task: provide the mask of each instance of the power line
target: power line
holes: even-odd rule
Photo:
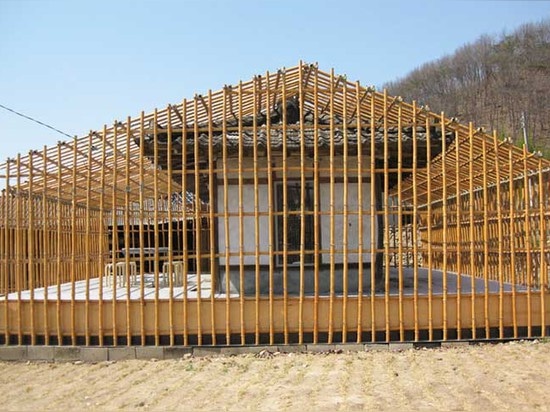
[[[0,107],[17,115],[41,125],[57,132],[72,139],[75,136],[72,136],[60,130],[40,121],[31,117],[16,111],[1,104],[0,103]]]

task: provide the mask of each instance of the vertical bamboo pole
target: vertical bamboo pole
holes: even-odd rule
[[[88,138],[87,152],[88,150],[86,183],[86,191],[85,232],[85,249],[84,253],[85,257],[85,331],[85,342],[86,346],[90,346],[90,295],[91,259],[90,255],[91,243],[91,224],[90,226],[91,215],[90,211],[91,207],[91,188],[92,160],[92,142],[93,136],[91,131]]]
[[[456,189],[455,193],[456,199],[456,234],[457,232],[456,243],[457,266],[456,270],[457,274],[457,299],[456,303],[457,323],[457,339],[462,340],[462,317],[461,313],[462,309],[462,298],[461,300],[462,288],[462,230],[461,226],[462,222],[462,216],[461,214],[462,210],[461,181],[461,167],[460,163],[461,157],[460,138],[457,130],[455,133],[455,148],[456,164],[455,169]]]
[[[28,216],[27,229],[27,269],[28,285],[30,292],[30,300],[29,304],[30,314],[29,312],[30,321],[31,345],[36,345],[35,317],[34,290],[35,286],[35,279],[34,262],[35,258],[34,253],[34,216],[35,212],[34,207],[33,191],[34,175],[33,159],[34,153],[30,150],[28,158],[28,196],[26,212]]]
[[[200,196],[200,150],[198,116],[198,96],[195,96],[194,101],[193,113],[194,121],[194,176],[195,198],[195,234],[196,248],[195,252],[196,260],[197,298],[196,302],[197,312],[197,342],[200,347],[202,344],[202,286],[202,229],[202,202]]]
[[[470,264],[471,299],[471,323],[472,339],[476,339],[476,332],[475,299],[476,294],[475,259],[475,233],[474,210],[475,196],[473,184],[473,175],[474,171],[473,169],[474,155],[473,148],[474,142],[473,125],[471,121],[469,124],[469,165],[468,169],[469,179],[469,220]]]
[[[57,149],[57,197],[56,212],[57,216],[56,223],[56,298],[56,323],[57,341],[58,345],[62,345],[63,338],[62,334],[61,319],[61,281],[62,263],[61,259],[62,221],[61,188],[62,187],[61,170],[61,147],[58,142]]]
[[[342,241],[343,255],[343,266],[342,277],[343,289],[342,312],[342,343],[346,343],[347,339],[347,333],[348,329],[347,325],[348,301],[348,278],[349,274],[348,269],[348,223],[349,221],[348,212],[348,143],[347,126],[346,128],[347,118],[347,82],[343,82],[342,96],[343,102],[342,114],[343,132],[343,194],[343,237]]]
[[[210,274],[211,283],[210,302],[210,311],[211,333],[212,345],[216,345],[216,335],[215,326],[216,322],[215,315],[215,293],[217,289],[218,263],[217,265],[215,229],[214,225],[217,221],[214,216],[217,211],[213,209],[217,207],[217,197],[214,192],[217,187],[215,180],[217,180],[214,170],[215,166],[213,147],[213,123],[212,114],[213,108],[212,95],[212,91],[208,90],[208,102],[209,106],[208,113],[208,177],[209,197],[208,201],[209,211],[209,215],[208,219],[209,223]]]
[[[361,88],[360,83],[357,81],[355,85],[355,110],[357,114],[356,128],[357,144],[357,223],[358,236],[357,240],[358,246],[357,258],[358,264],[358,268],[357,279],[358,283],[357,288],[357,334],[356,343],[362,342],[363,304],[363,273],[364,269],[363,260],[364,256],[363,217],[363,159],[362,136],[362,125],[361,100],[360,96]]]
[[[259,346],[260,340],[260,275],[260,244],[259,199],[259,181],[257,137],[257,114],[261,113],[261,94],[259,99],[258,80],[261,84],[261,77],[254,77],[253,88],[253,108],[258,111],[253,113],[253,123],[252,127],[253,141],[253,168],[254,190],[254,242],[255,246],[254,250],[255,264],[255,344]]]
[[[112,284],[112,317],[111,319],[113,335],[113,345],[118,346],[117,309],[117,280],[116,265],[118,257],[118,213],[117,209],[118,173],[118,122],[115,120],[113,127],[113,140],[112,144],[113,156],[112,184],[111,199],[112,204],[111,208],[112,212],[111,222],[112,228],[112,236],[111,259],[113,273]]]
[[[532,267],[531,244],[531,230],[530,226],[531,210],[530,211],[531,203],[530,184],[528,174],[527,160],[528,154],[525,145],[523,147],[523,177],[524,219],[524,227],[522,232],[525,246],[526,262],[526,266],[527,302],[527,333],[528,337],[532,337],[532,308],[531,304],[532,300]]]
[[[304,315],[304,293],[305,249],[305,200],[306,183],[305,176],[305,144],[304,115],[304,101],[303,78],[303,65],[300,60],[299,69],[299,89],[300,141],[300,185],[301,187],[300,196],[300,251],[299,298],[299,336],[298,340],[299,344],[303,343],[304,323],[303,319]]]
[[[242,120],[243,114],[242,107],[243,103],[242,98],[242,81],[240,81],[238,88],[238,133],[239,137],[238,146],[238,204],[239,226],[239,286],[240,329],[241,346],[245,344],[245,326],[244,313],[245,291],[244,251],[244,228],[243,224],[244,218],[244,206],[243,191],[244,187],[243,176],[243,127]]]
[[[370,112],[370,227],[371,271],[370,305],[371,321],[371,341],[375,343],[376,337],[376,315],[375,311],[376,289],[376,283],[377,257],[378,252],[376,232],[378,225],[376,198],[377,198],[376,190],[378,190],[378,180],[376,172],[376,160],[375,131],[376,127],[375,118],[375,103],[376,93],[371,93]]]
[[[499,293],[498,315],[499,319],[499,337],[500,339],[504,338],[504,310],[503,297],[504,291],[503,272],[504,272],[503,263],[504,247],[503,226],[501,204],[502,200],[501,185],[500,159],[499,146],[496,131],[494,131],[492,136],[493,140],[493,147],[495,159],[496,192],[496,209],[497,221],[498,245],[498,271]]]
[[[440,115],[441,129],[441,133],[442,155],[441,159],[442,175],[442,236],[443,258],[442,266],[443,286],[443,339],[444,341],[448,340],[448,310],[447,306],[448,284],[448,235],[448,226],[447,222],[448,218],[448,206],[447,196],[448,198],[447,187],[448,183],[447,176],[447,153],[445,116],[443,111]]]
[[[514,184],[514,180],[513,155],[512,146],[508,146],[508,153],[509,154],[508,161],[509,185],[509,226],[510,248],[510,264],[511,278],[513,287],[512,292],[512,310],[513,332],[513,337],[518,338],[517,311],[517,281],[515,255],[516,254],[515,243],[515,217]]]
[[[76,262],[77,248],[77,231],[76,212],[77,208],[76,195],[77,189],[76,185],[77,153],[77,140],[75,136],[72,146],[73,151],[72,174],[71,214],[71,258],[70,271],[71,293],[71,344],[76,346],[76,304],[75,300],[76,296],[76,274],[77,266]]]
[[[230,239],[231,237],[229,233],[230,227],[229,217],[228,184],[228,173],[229,173],[227,165],[228,161],[227,156],[227,97],[232,98],[228,94],[228,89],[226,86],[223,91],[222,122],[222,157],[223,179],[223,202],[224,216],[225,256],[225,289],[226,293],[225,308],[226,343],[225,344],[230,345],[231,333],[230,308],[231,300],[231,284],[230,253]]]
[[[539,282],[541,317],[541,336],[546,337],[546,292],[548,285],[547,279],[548,273],[546,258],[546,232],[545,205],[543,170],[542,158],[539,158],[538,167],[538,184],[539,188],[538,192],[539,216],[539,239],[540,257],[539,278]]]
[[[187,101],[185,98],[182,103],[182,154],[181,152],[182,160],[181,180],[182,190],[183,204],[182,211],[182,219],[184,227],[183,246],[183,256],[184,266],[182,296],[182,306],[183,336],[183,342],[186,347],[189,343],[188,332],[188,294],[187,290],[188,284],[188,277],[189,255],[188,251],[189,247],[188,240],[188,229],[187,198]]]
[[[418,296],[418,244],[418,180],[418,152],[417,129],[418,125],[417,112],[417,106],[416,101],[412,101],[412,109],[413,113],[412,120],[412,173],[413,205],[412,227],[413,233],[412,239],[413,243],[413,300],[414,322],[414,340],[419,341],[419,319]]]
[[[271,116],[270,109],[271,105],[270,101],[271,87],[270,74],[266,71],[266,122],[267,170],[268,192],[268,230],[269,244],[268,248],[269,252],[269,274],[268,278],[269,288],[269,339],[270,345],[274,344],[274,294],[274,267],[275,263],[274,246],[274,239],[275,235],[274,228],[274,216],[273,209],[274,205],[273,192],[274,188],[273,183],[272,156],[271,137]],[[276,89],[274,93],[276,94]]]
[[[169,299],[168,322],[169,320],[169,338],[170,346],[174,346],[175,342],[174,323],[174,278],[173,274],[175,270],[173,263],[173,252],[174,248],[173,241],[173,217],[172,213],[173,205],[172,196],[173,192],[172,185],[172,130],[172,111],[170,107],[166,108],[167,120],[167,143],[166,147],[167,153],[167,197],[168,201],[167,208],[168,230],[168,265]]]
[[[145,265],[144,246],[145,242],[144,229],[144,219],[145,221],[144,204],[145,201],[144,196],[145,185],[144,178],[144,143],[144,113],[143,110],[140,114],[139,127],[139,156],[138,160],[139,166],[139,232],[139,258],[140,300],[139,304],[140,316],[140,332],[141,344],[143,347],[146,343],[145,312]],[[182,145],[186,144],[185,143],[184,137],[182,137]],[[184,207],[185,209],[185,196],[183,196]]]
[[[321,261],[320,250],[320,235],[319,231],[320,221],[320,210],[319,199],[320,195],[319,178],[319,154],[318,150],[319,134],[318,118],[319,116],[319,73],[317,68],[315,68],[313,98],[314,111],[313,126],[314,139],[313,152],[313,165],[314,169],[313,174],[314,206],[314,215],[313,219],[314,229],[314,280],[313,325],[313,343],[317,345],[319,337],[319,274]]]
[[[490,236],[489,232],[488,203],[487,176],[487,148],[486,137],[482,135],[482,158],[483,162],[482,166],[483,176],[483,188],[482,192],[483,198],[483,243],[484,265],[483,269],[484,287],[484,312],[485,334],[486,339],[490,337],[489,306],[489,240]]]
[[[330,229],[329,233],[330,249],[330,270],[329,274],[330,278],[329,307],[329,320],[328,343],[332,343],[334,328],[334,309],[335,287],[335,208],[334,204],[335,196],[335,170],[334,163],[335,159],[334,140],[335,127],[334,122],[334,98],[335,88],[334,69],[332,69],[330,76],[330,94],[329,98],[330,116],[330,141],[329,162],[330,184],[329,182],[330,202],[329,208],[330,214]]]
[[[23,344],[22,313],[21,298],[21,291],[24,271],[22,267],[23,243],[21,215],[22,215],[21,206],[21,157],[18,153],[16,160],[16,226],[15,237],[16,247],[15,251],[16,259],[16,276],[17,306],[18,334],[18,346]]]
[[[384,175],[383,179],[384,183],[383,196],[382,204],[384,205],[384,274],[384,296],[385,318],[385,324],[386,342],[389,342],[390,338],[390,309],[389,305],[390,283],[390,257],[389,242],[390,238],[389,225],[389,209],[390,205],[389,200],[389,152],[388,129],[388,99],[387,90],[384,88],[383,99],[383,127],[384,149],[384,160],[383,171]]]
[[[104,248],[105,244],[104,239],[107,231],[105,227],[105,168],[103,166],[100,173],[100,192],[99,207],[100,211],[99,222],[99,231],[101,238],[99,245],[99,265],[100,269],[99,280],[98,317],[99,345],[103,347],[104,341],[104,324],[103,315],[104,311],[103,302],[104,284],[103,271],[105,264],[104,258],[105,252]],[[101,146],[101,164],[105,164],[106,160],[106,140],[107,130],[106,125],[104,125],[101,137],[102,141]],[[61,229],[58,226],[58,231]]]
[[[130,229],[130,189],[130,141],[132,132],[131,127],[131,119],[128,115],[126,122],[125,151],[125,156],[124,160],[125,164],[125,170],[124,174],[125,179],[124,212],[124,245],[125,251],[124,255],[126,272],[125,276],[126,294],[126,336],[127,346],[132,345],[131,324],[131,287],[130,264]]]
[[[155,292],[154,293],[154,334],[155,346],[159,346],[160,342],[159,329],[159,291],[160,287],[159,270],[160,261],[159,256],[159,198],[160,196],[158,184],[159,153],[158,140],[158,112],[155,108],[153,115],[153,154],[154,158],[153,165],[153,208],[154,206],[153,214],[154,234],[153,232],[154,246],[154,260],[153,264]]]
[[[3,225],[4,223],[4,242],[6,250],[6,258],[4,261],[5,278],[3,283],[5,296],[4,302],[4,319],[5,329],[4,333],[5,341],[5,345],[9,345],[10,341],[10,328],[8,304],[8,297],[7,297],[11,290],[11,284],[13,265],[13,240],[12,236],[13,230],[13,222],[10,218],[13,211],[13,196],[11,192],[11,159],[7,158],[6,161],[5,188],[4,194],[5,210]]]
[[[433,256],[432,215],[432,201],[431,196],[432,192],[432,176],[431,142],[430,123],[430,119],[427,115],[425,120],[426,138],[426,155],[427,159],[426,164],[427,180],[427,231],[428,253],[428,332],[428,339],[433,341],[433,270],[432,266]]]
[[[287,97],[286,92],[286,72],[284,68],[282,71],[282,90],[281,94],[282,102],[282,162],[283,169],[282,172],[283,186],[282,190],[283,204],[283,323],[284,343],[288,345],[288,337],[289,333],[288,326],[288,215],[289,211],[288,206],[288,164],[287,141],[287,120],[286,101]]]
[[[399,322],[400,341],[405,341],[404,317],[403,296],[404,292],[403,255],[403,226],[402,222],[403,218],[402,182],[403,157],[402,136],[402,105],[399,103],[398,112],[398,148],[397,171],[397,185],[398,189],[397,200],[397,211],[398,225],[397,232],[394,236],[394,239],[398,239],[398,276]]]

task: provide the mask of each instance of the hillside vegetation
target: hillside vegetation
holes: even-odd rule
[[[538,23],[525,24],[512,33],[495,36],[484,35],[473,43],[464,45],[453,54],[425,64],[401,79],[384,85],[392,95],[399,95],[408,101],[416,100],[419,104],[427,104],[433,112],[445,111],[446,115],[456,117],[463,122],[473,121],[476,127],[482,126],[490,130],[497,130],[501,137],[512,137],[517,144],[523,143],[522,122],[522,113],[524,115],[530,150],[543,150],[547,155],[550,151],[550,18]]]

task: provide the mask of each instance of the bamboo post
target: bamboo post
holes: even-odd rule
[[[139,301],[140,321],[140,330],[141,344],[143,347],[146,343],[145,312],[145,266],[144,245],[145,243],[144,228],[145,215],[144,210],[144,188],[145,184],[144,179],[144,144],[144,114],[143,110],[140,114],[139,127],[139,172],[139,250],[139,265],[140,269],[139,273],[140,279],[140,297]],[[182,135],[182,145],[185,145],[184,137]]]
[[[418,124],[417,113],[417,108],[416,101],[412,101],[412,108],[413,115],[412,120],[412,170],[413,206],[412,227],[413,233],[412,237],[413,245],[413,300],[414,322],[414,340],[419,341],[419,328],[418,289],[418,221],[418,175],[418,152],[417,129]]]
[[[222,121],[222,162],[223,184],[223,207],[224,213],[223,217],[224,223],[225,249],[225,304],[225,317],[226,339],[226,345],[230,345],[231,332],[230,311],[231,301],[230,292],[231,288],[230,251],[230,236],[229,232],[230,228],[229,219],[229,213],[228,209],[229,205],[228,198],[228,168],[227,164],[228,160],[227,149],[227,108],[228,90],[225,86],[223,90]]]
[[[483,199],[483,245],[484,265],[483,269],[484,287],[484,310],[485,332],[485,337],[490,338],[489,306],[489,244],[488,244],[490,236],[489,232],[488,203],[488,193],[487,186],[488,182],[487,177],[488,170],[487,169],[487,145],[485,136],[482,136],[482,157],[483,187],[482,191]]]
[[[404,316],[404,293],[403,289],[404,285],[403,272],[403,210],[402,187],[403,160],[402,135],[402,105],[399,103],[398,110],[398,143],[397,176],[397,185],[398,189],[397,198],[397,216],[398,222],[397,233],[393,236],[398,242],[398,299],[399,305],[398,309],[399,315],[399,328],[400,340],[402,343],[405,339]]]
[[[270,100],[271,81],[269,72],[266,72],[266,124],[267,170],[268,192],[268,230],[269,244],[268,248],[269,254],[269,273],[268,277],[269,289],[269,339],[270,345],[274,345],[274,336],[275,332],[274,323],[274,267],[275,263],[274,259],[274,241],[275,233],[273,225],[274,216],[273,209],[274,205],[273,192],[273,177],[272,158],[271,135],[271,116],[270,109],[271,105]]]
[[[282,89],[281,93],[282,105],[282,175],[283,220],[283,292],[283,325],[284,343],[288,345],[288,337],[289,333],[288,326],[288,211],[288,164],[287,141],[287,118],[286,101],[287,97],[286,92],[286,72],[283,68],[281,72],[282,78]]]
[[[213,108],[212,95],[212,91],[208,90],[208,102],[209,106],[208,113],[208,177],[209,193],[208,198],[209,215],[208,219],[209,223],[209,231],[210,269],[211,289],[210,296],[210,311],[211,333],[212,345],[216,345],[216,334],[215,327],[216,323],[215,312],[215,294],[217,287],[218,265],[217,263],[216,250],[215,224],[217,221],[214,216],[217,211],[213,209],[217,206],[217,197],[214,192],[216,177],[214,170],[213,133],[213,123],[212,114]]]
[[[261,96],[257,96],[261,88],[261,77],[255,76],[253,82],[253,105],[255,112],[253,112],[253,123],[252,127],[253,141],[253,163],[254,207],[254,250],[255,266],[254,265],[255,280],[255,344],[259,346],[260,340],[260,279],[260,241],[259,208],[259,173],[258,164],[257,113],[261,113]],[[260,82],[260,86],[258,88],[258,81]]]
[[[343,199],[343,220],[342,218],[343,234],[342,244],[343,252],[343,265],[342,278],[343,288],[342,311],[342,343],[346,343],[347,339],[348,325],[347,327],[348,299],[348,278],[349,274],[348,269],[348,225],[349,227],[348,195],[348,139],[346,123],[347,123],[347,82],[343,82],[342,91],[342,102],[343,146],[343,191],[342,195]]]
[[[4,196],[3,196],[5,205],[4,214],[4,231],[3,235],[4,239],[4,246],[6,249],[7,254],[4,263],[5,278],[4,279],[4,292],[5,296],[4,303],[4,319],[5,329],[4,333],[5,341],[5,345],[9,345],[10,341],[10,326],[8,304],[8,299],[7,297],[11,290],[11,283],[13,267],[13,229],[12,231],[13,223],[11,217],[13,210],[13,198],[11,192],[11,159],[6,159],[5,186]]]
[[[76,209],[77,209],[76,196],[77,187],[76,186],[77,152],[76,148],[77,144],[77,140],[75,136],[72,146],[73,151],[72,164],[72,183],[71,206],[71,256],[70,271],[71,293],[71,312],[70,316],[71,322],[71,344],[76,346],[76,304],[75,300],[76,290],[76,276],[75,272],[77,268],[76,267],[77,244]]]
[[[173,241],[173,217],[172,213],[173,205],[172,196],[173,192],[172,185],[172,131],[172,111],[169,106],[166,110],[167,118],[167,142],[166,146],[167,154],[167,196],[168,202],[167,206],[168,232],[168,267],[169,299],[168,306],[169,338],[170,346],[175,345],[174,322],[174,279],[172,271],[176,271],[173,264],[173,252],[174,248]]]
[[[105,253],[104,249],[105,243],[103,239],[99,242],[99,259],[100,269],[99,280],[98,317],[99,345],[103,347],[104,341],[104,323],[103,316],[104,312],[103,301],[104,286],[103,269],[105,265],[104,257]],[[105,237],[106,232],[105,223],[105,169],[103,166],[100,173],[100,197],[99,201],[100,215],[99,230],[100,236]],[[101,163],[105,165],[106,159],[106,140],[107,130],[106,125],[104,125],[101,137],[102,140],[101,145]],[[59,174],[61,170],[61,167],[59,167]],[[61,183],[59,180],[59,189]],[[61,230],[59,226],[57,230]]]
[[[183,247],[184,274],[183,272],[182,307],[183,333],[183,342],[186,347],[189,343],[188,322],[188,294],[187,290],[188,286],[188,274],[189,258],[188,247],[189,249],[188,238],[187,189],[187,105],[187,101],[185,98],[182,103],[182,151],[181,155],[182,163],[181,179],[182,193],[184,200],[184,205],[182,209],[182,218],[184,226]]]
[[[313,147],[313,176],[314,206],[313,204],[314,214],[313,220],[314,228],[314,279],[313,324],[313,343],[317,345],[319,337],[319,274],[321,261],[320,250],[320,230],[319,232],[320,218],[319,214],[320,205],[319,196],[320,198],[319,175],[319,154],[318,150],[319,134],[318,120],[319,114],[319,73],[316,67],[314,76],[313,95],[314,114],[313,121],[314,144]]]
[[[329,99],[330,121],[330,140],[329,163],[330,184],[329,182],[330,202],[329,208],[330,212],[330,232],[329,236],[330,240],[330,271],[329,314],[329,320],[328,343],[331,344],[333,340],[334,326],[334,309],[335,287],[335,208],[334,204],[335,196],[335,169],[334,164],[335,160],[334,145],[334,135],[335,131],[334,118],[335,114],[334,109],[334,100],[335,86],[334,71],[332,68],[330,78],[330,92]]]
[[[304,295],[305,247],[305,205],[306,201],[305,194],[306,189],[305,170],[305,144],[304,115],[303,65],[300,60],[299,69],[299,82],[298,84],[299,90],[300,140],[300,184],[301,188],[300,195],[300,253],[299,296],[299,304],[298,323],[299,335],[298,340],[299,344],[303,344],[304,325]]]
[[[469,184],[469,220],[470,264],[471,298],[471,325],[472,339],[476,339],[476,324],[475,307],[476,285],[476,279],[475,272],[476,274],[475,261],[475,229],[474,212],[475,196],[473,184],[473,176],[474,172],[473,170],[474,154],[473,150],[474,142],[473,125],[470,121],[468,134],[469,144],[468,162],[469,166],[468,170],[469,178],[468,180]]]
[[[377,182],[378,180],[376,172],[376,160],[375,131],[376,127],[375,118],[375,103],[376,93],[372,93],[370,104],[370,237],[371,265],[370,270],[371,274],[370,297],[371,329],[371,341],[376,342],[376,315],[375,311],[377,268],[378,268],[377,259],[378,250],[376,236],[376,229],[380,230],[378,226],[378,221],[376,200],[377,196],[376,192],[379,188]]]
[[[461,341],[462,335],[462,300],[461,296],[462,292],[462,229],[461,225],[462,223],[462,200],[460,183],[461,185],[461,172],[460,161],[461,157],[460,144],[460,137],[457,130],[455,132],[455,148],[456,164],[455,169],[456,189],[455,193],[456,199],[456,246],[457,266],[456,270],[457,274],[457,299],[456,303],[457,323],[457,339]]]
[[[513,287],[512,290],[512,310],[513,332],[513,337],[518,338],[517,309],[517,281],[515,255],[516,255],[515,240],[516,233],[515,230],[515,214],[516,212],[514,196],[515,193],[514,188],[514,183],[513,154],[512,147],[508,146],[508,153],[509,154],[508,161],[509,185],[509,219],[510,253],[510,263],[511,279]]]
[[[383,213],[384,221],[384,297],[385,319],[385,326],[386,342],[390,342],[390,309],[389,305],[390,283],[390,250],[389,211],[390,205],[389,200],[389,152],[388,129],[388,99],[387,90],[384,88],[383,99],[383,137],[384,143],[383,182],[383,198],[382,202],[384,209]]]
[[[441,129],[442,155],[441,159],[442,175],[442,240],[443,260],[442,264],[443,288],[443,340],[448,340],[448,310],[447,306],[448,286],[448,239],[448,207],[449,207],[447,199],[448,196],[447,189],[448,182],[447,177],[447,154],[446,133],[445,116],[443,111],[440,115]]]
[[[241,346],[245,344],[245,324],[244,313],[245,291],[244,251],[244,228],[243,224],[244,216],[244,205],[243,192],[244,188],[243,173],[243,125],[242,121],[243,113],[242,108],[243,104],[242,95],[242,80],[238,87],[238,133],[239,137],[238,148],[238,199],[239,233],[239,291],[240,327]]]
[[[86,208],[85,215],[86,213],[85,221],[85,248],[84,252],[85,258],[85,332],[85,342],[86,346],[90,346],[90,283],[91,271],[90,262],[91,258],[90,255],[91,243],[90,245],[91,231],[90,223],[91,217],[90,211],[91,205],[91,192],[92,188],[91,186],[92,164],[92,142],[93,136],[91,131],[88,138],[87,152],[88,150],[86,185]]]
[[[524,214],[524,225],[522,233],[525,246],[526,262],[526,267],[527,303],[527,338],[532,336],[532,268],[531,243],[531,231],[530,227],[531,207],[531,201],[530,184],[528,174],[527,160],[528,154],[525,145],[523,147],[523,182]]]
[[[33,159],[34,154],[31,150],[28,157],[28,195],[26,211],[28,216],[27,229],[27,271],[28,285],[30,293],[30,300],[29,304],[30,314],[29,312],[30,321],[31,345],[36,345],[35,320],[35,309],[34,300],[35,278],[34,263],[35,258],[34,253],[34,233],[35,229],[34,224],[34,216],[35,212],[34,207],[33,193],[34,173]]]
[[[159,305],[159,288],[160,290],[159,267],[160,262],[159,259],[159,198],[160,197],[158,183],[159,154],[158,141],[158,112],[155,108],[153,116],[153,154],[154,158],[153,165],[153,208],[154,206],[153,214],[154,234],[153,232],[154,246],[154,260],[153,264],[155,292],[154,293],[154,334],[155,346],[160,345],[159,326],[159,318],[160,314]]]
[[[194,176],[195,198],[195,235],[196,251],[195,249],[196,263],[197,293],[196,303],[197,317],[197,342],[200,347],[202,343],[202,289],[201,285],[202,281],[202,230],[202,202],[200,196],[200,173],[199,169],[200,163],[199,155],[200,151],[198,116],[198,95],[194,97],[193,115],[194,125],[193,129],[194,149]]]
[[[18,340],[18,346],[23,344],[22,313],[21,298],[21,293],[23,277],[22,265],[23,243],[21,215],[22,215],[21,206],[21,157],[18,153],[16,160],[16,226],[15,237],[16,247],[15,251],[16,259],[16,277],[17,307]]]
[[[544,186],[542,158],[539,158],[538,165],[538,187],[539,221],[539,239],[540,257],[539,282],[541,317],[541,336],[546,337],[546,293],[548,286],[547,278],[548,274],[548,271],[546,259],[546,232],[545,205]]]
[[[427,184],[427,232],[428,254],[428,328],[429,328],[428,332],[429,340],[433,340],[433,263],[433,246],[432,225],[433,221],[431,196],[432,192],[432,169],[431,146],[430,119],[427,115],[425,120],[426,138],[426,155],[427,159],[426,168],[427,176],[426,180]]]
[[[363,162],[362,131],[362,118],[360,93],[361,89],[360,83],[357,81],[355,85],[355,102],[356,104],[355,111],[357,115],[356,125],[357,147],[357,218],[358,236],[357,240],[358,244],[357,250],[358,270],[357,276],[358,278],[357,305],[357,334],[356,343],[362,342],[363,322],[363,275],[364,267],[363,262],[364,254],[363,219]]]

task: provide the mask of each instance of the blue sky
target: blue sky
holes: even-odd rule
[[[202,93],[286,66],[294,66],[301,59],[308,63],[318,62],[322,70],[333,68],[350,79],[379,86],[404,75],[419,65],[452,52],[463,44],[475,41],[481,34],[498,34],[511,31],[520,25],[550,17],[550,1],[382,1],[289,1],[283,0],[261,1],[164,1],[160,0],[96,1],[0,0],[0,104],[34,117],[72,135],[82,135],[118,120],[178,102],[197,93]],[[0,108],[0,162],[6,158],[54,144],[65,137]]]

